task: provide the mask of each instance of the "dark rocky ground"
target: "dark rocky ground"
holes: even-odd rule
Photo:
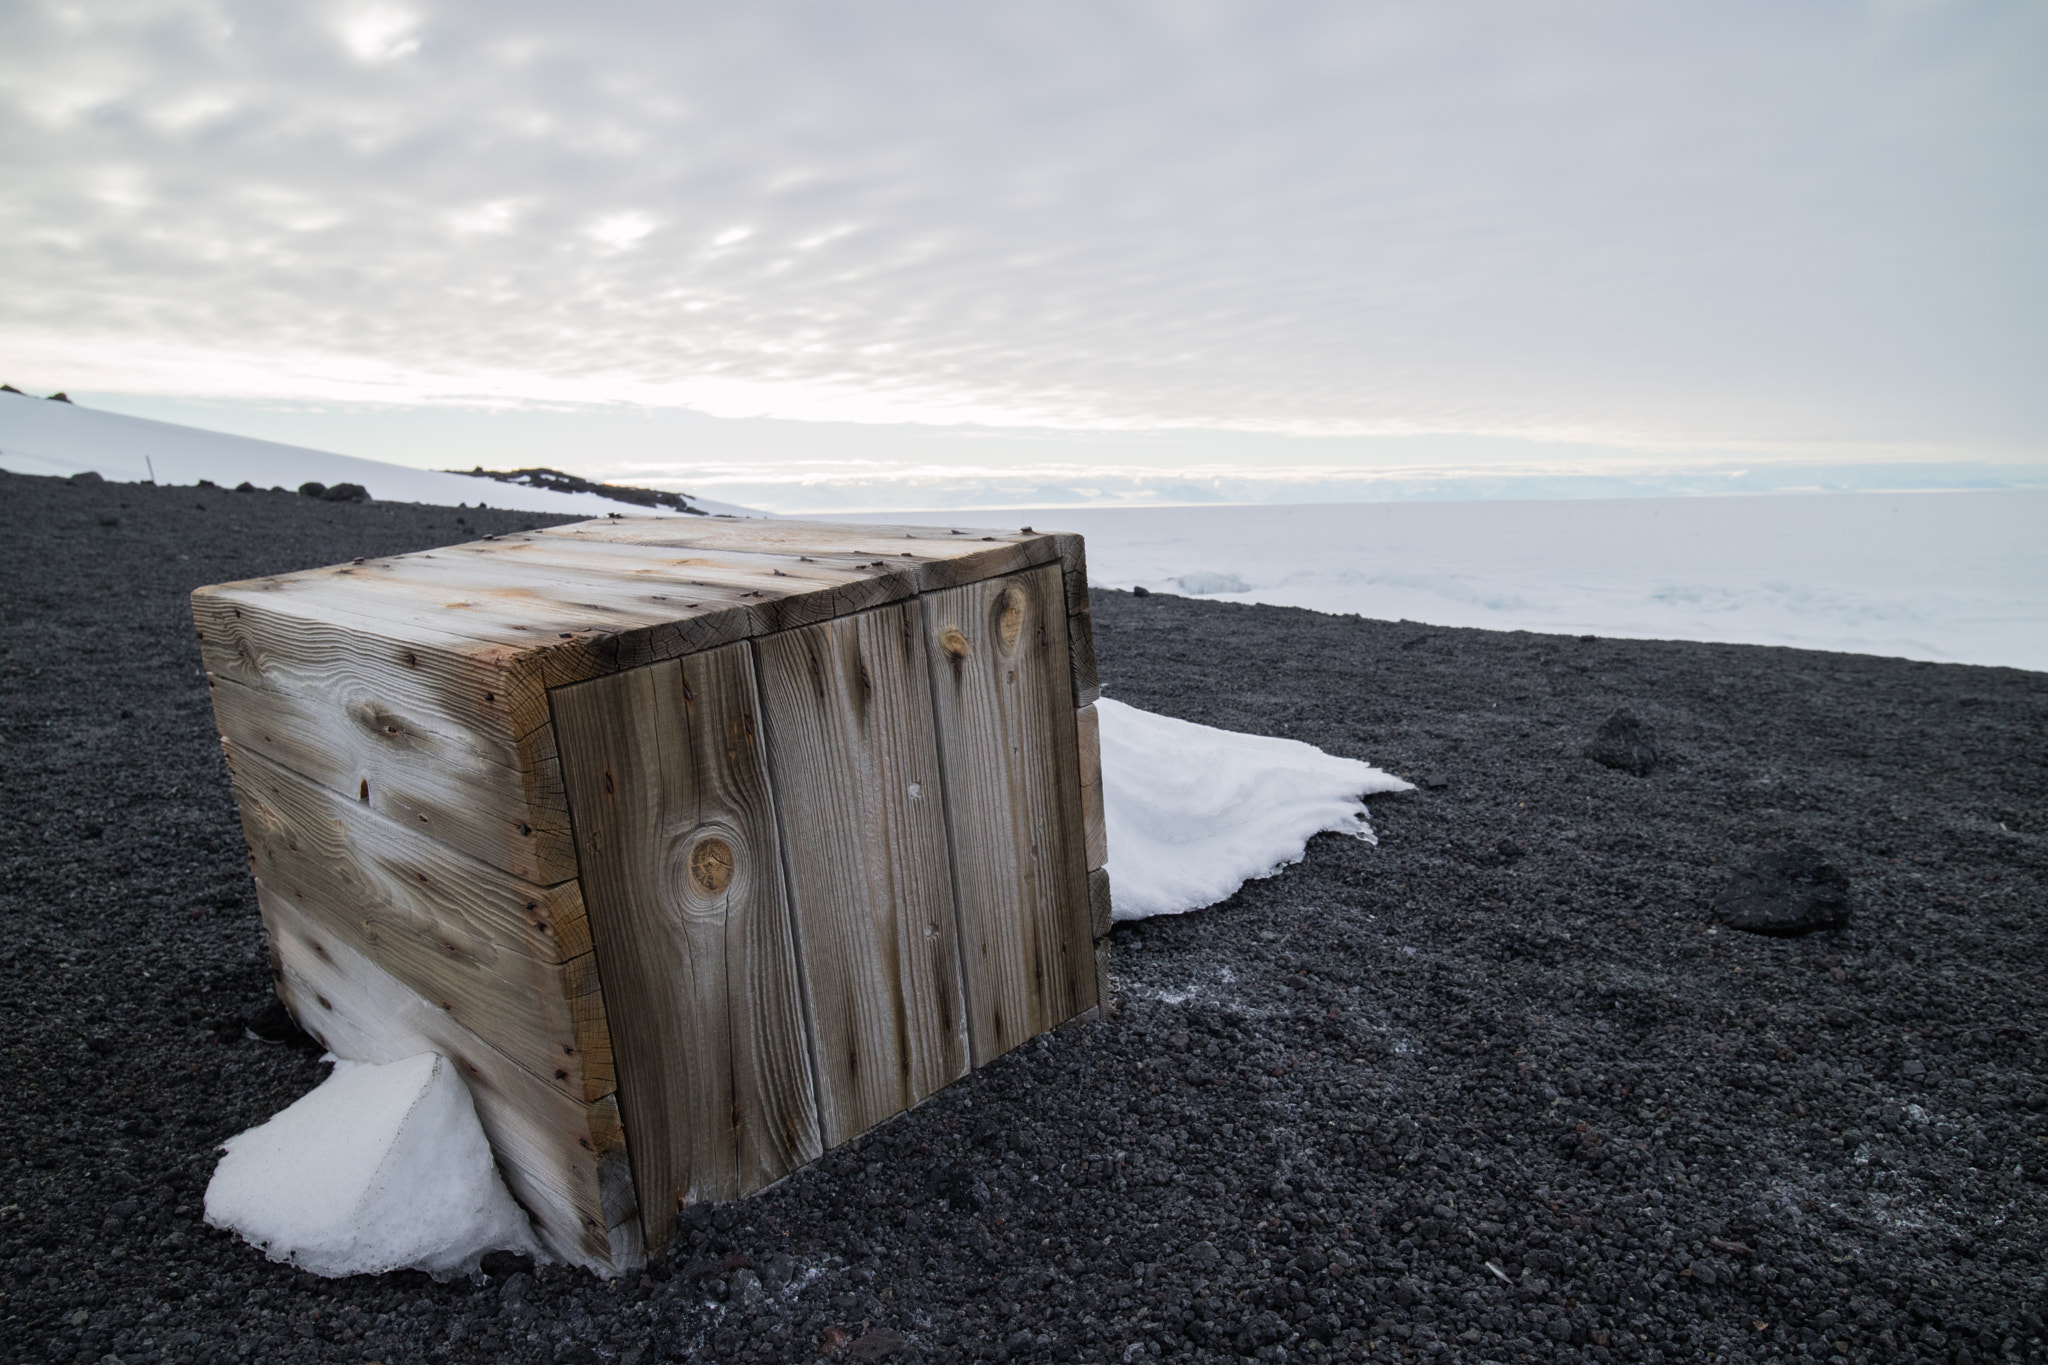
[[[271,1114],[324,1075],[310,1052],[250,1040],[242,1026],[269,998],[262,944],[183,598],[197,584],[432,545],[546,521],[535,516],[0,476],[3,732],[17,815],[0,823],[4,1099],[0,1125],[0,1357],[32,1361],[473,1361],[846,1360],[1575,1360],[2043,1358],[2048,1076],[2044,894],[2048,675],[1762,648],[1494,634],[1108,592],[1098,598],[1099,651],[1112,692],[1130,703],[1229,727],[1297,737],[1428,782],[1421,792],[1374,802],[1383,844],[1319,838],[1304,863],[1204,913],[1118,929],[1120,1011],[1034,1043],[755,1200],[690,1225],[674,1258],[619,1283],[548,1267],[441,1286],[415,1274],[327,1283],[275,1264],[199,1220],[215,1142]],[[1851,878],[1852,926],[1793,940],[1716,929],[1711,900],[1756,853],[1800,839]],[[1582,757],[1606,717],[1626,705],[1654,732],[1662,762],[1643,778]]]

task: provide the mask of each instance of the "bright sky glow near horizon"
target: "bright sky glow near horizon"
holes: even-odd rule
[[[417,465],[542,463],[784,510],[1852,487],[2012,486],[2048,483],[2047,8],[2022,3],[1436,4],[594,5],[136,0],[83,6],[25,0],[0,11],[0,379],[121,411]]]

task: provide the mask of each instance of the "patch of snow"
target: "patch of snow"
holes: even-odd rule
[[[1410,784],[1358,760],[1335,757],[1301,741],[1237,733],[1162,716],[1105,697],[1098,702],[1104,807],[1114,914],[1119,921],[1182,913],[1224,900],[1248,879],[1268,877],[1302,858],[1308,838],[1332,830],[1376,843],[1362,796],[1412,789]]]
[[[87,408],[30,396],[0,392],[0,468],[16,473],[65,476],[92,471],[111,481],[190,485],[205,479],[230,489],[246,481],[262,489],[281,487],[293,491],[306,482],[360,484],[373,499],[445,506],[483,503],[495,508],[600,517],[613,512],[636,516],[681,514],[627,504],[595,494],[568,493],[386,463]],[[761,515],[746,508],[691,498],[692,504],[713,515]]]
[[[441,1279],[476,1270],[483,1254],[500,1248],[542,1257],[526,1215],[512,1199],[500,1178],[465,1084],[445,1057],[428,1053],[383,1065],[336,1060],[328,1080],[265,1123],[228,1139],[203,1203],[208,1224],[235,1231],[276,1260],[328,1278],[416,1267]]]

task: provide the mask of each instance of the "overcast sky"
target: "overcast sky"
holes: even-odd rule
[[[463,464],[494,430],[522,455],[599,465],[824,464],[873,450],[855,423],[981,424],[1010,434],[946,458],[1009,467],[1057,437],[1071,466],[1223,460],[1242,470],[1358,460],[1428,464],[1428,451],[1523,450],[1532,461],[2048,461],[2048,7],[2037,3],[1293,3],[311,4],[11,0],[0,22],[0,376],[173,416],[198,399],[231,426],[374,455]],[[646,439],[578,442],[573,420],[593,407],[618,430]],[[546,406],[531,424],[482,411]]]

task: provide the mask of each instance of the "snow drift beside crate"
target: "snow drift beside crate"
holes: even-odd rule
[[[445,1059],[431,1054],[379,1065],[342,1061],[330,1079],[268,1122],[229,1140],[206,1199],[208,1221],[235,1230],[275,1259],[327,1277],[416,1267],[443,1278],[474,1269],[483,1253],[500,1248],[540,1254],[527,1220],[507,1194],[458,1073]],[[1118,920],[1182,913],[1228,898],[1247,879],[1274,875],[1302,858],[1308,838],[1329,830],[1376,843],[1362,796],[1410,789],[1410,784],[1355,759],[1335,757],[1300,741],[1236,733],[1157,715],[1105,698],[1099,701],[1104,799],[1115,913]]]

